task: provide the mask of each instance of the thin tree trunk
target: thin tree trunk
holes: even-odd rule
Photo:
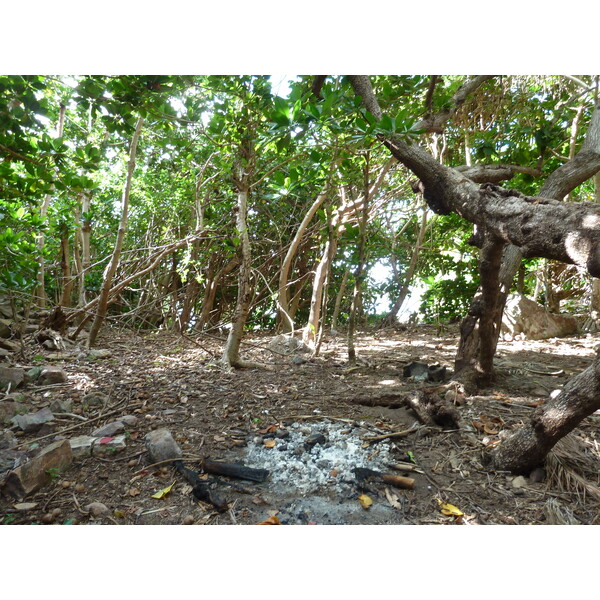
[[[111,260],[105,271],[104,278],[94,319],[90,332],[87,344],[88,348],[93,346],[107,313],[108,301],[112,283],[115,274],[118,267],[128,221],[129,198],[135,165],[135,160],[138,142],[144,121],[144,119],[140,117],[137,122],[131,143],[126,181],[122,199],[123,206],[121,218],[114,249]]]
[[[247,365],[240,358],[240,347],[249,310],[251,299],[251,287],[250,283],[251,267],[251,252],[250,241],[247,228],[247,206],[249,190],[248,179],[243,166],[238,165],[238,195],[236,225],[237,233],[239,240],[240,265],[238,277],[238,293],[236,305],[229,333],[220,362],[227,368],[242,368]]]
[[[349,274],[349,270],[345,270],[344,274],[337,294],[331,321],[331,329],[336,331],[337,327],[337,323],[339,315],[341,308],[341,303],[345,293]]]
[[[37,300],[36,304],[39,309],[45,309],[47,305],[47,296],[45,290],[45,262],[43,253],[45,242],[45,235],[41,231],[37,239],[37,245],[39,264],[37,275],[37,286],[35,291],[35,295]],[[51,186],[52,191],[45,196],[40,209],[40,217],[44,220],[46,219],[52,196],[54,185]],[[57,135],[60,139],[63,135],[66,106],[61,104],[59,111],[59,118],[57,126]]]
[[[354,339],[359,306],[361,305],[361,296],[365,275],[364,276],[366,253],[366,237],[368,218],[370,206],[369,179],[369,156],[367,153],[364,171],[364,200],[362,208],[362,213],[359,223],[359,237],[358,262],[354,276],[354,284],[353,297],[350,309],[347,337],[348,353],[348,361],[352,364],[356,364],[356,352]]]
[[[290,314],[288,283],[289,274],[292,262],[296,254],[304,234],[308,225],[326,198],[329,186],[327,184],[325,189],[319,194],[304,217],[293,238],[282,264],[279,278],[278,297],[278,319],[284,331],[288,332],[293,330],[293,320]]]

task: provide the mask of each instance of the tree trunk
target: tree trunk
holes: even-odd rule
[[[370,206],[369,179],[369,156],[367,153],[364,171],[364,200],[362,208],[362,213],[359,223],[359,237],[358,262],[354,276],[354,285],[353,296],[350,310],[347,336],[348,354],[348,361],[352,364],[356,364],[356,351],[354,341],[354,337],[359,308],[361,304],[362,287],[365,279],[366,241],[367,225]]]
[[[382,321],[382,327],[391,326],[397,322],[397,316],[404,303],[409,292],[418,261],[423,240],[427,229],[428,211],[424,208],[416,243],[412,253],[408,268],[401,284],[398,297],[389,312]]]
[[[346,290],[349,273],[347,269],[344,273],[336,298],[334,309],[331,320],[331,329],[336,331],[337,327],[337,323],[341,307],[341,303],[344,296]]]
[[[570,432],[585,418],[600,408],[600,355],[597,355],[591,366],[568,381],[563,390],[556,398],[548,400],[535,410],[530,422],[493,449],[490,454],[491,463],[497,469],[526,474],[541,464],[550,450],[559,440]]]
[[[88,349],[93,346],[107,313],[109,296],[113,279],[120,261],[120,257],[128,221],[129,198],[135,165],[135,159],[138,142],[144,121],[144,118],[139,118],[132,138],[129,156],[128,168],[125,186],[122,199],[123,205],[121,219],[113,253],[111,260],[105,271],[104,278],[93,323],[90,332],[87,344]]]
[[[319,194],[304,217],[293,238],[282,264],[279,278],[278,297],[278,319],[284,332],[288,332],[293,330],[293,320],[290,314],[288,283],[289,274],[291,267],[292,261],[295,256],[304,234],[308,225],[326,198],[329,185]]]
[[[596,106],[583,148],[572,160],[557,168],[543,187],[546,197],[526,197],[513,190],[504,190],[488,183],[478,187],[472,181],[461,179],[457,171],[441,166],[417,144],[408,144],[397,136],[383,137],[383,142],[393,154],[419,177],[424,187],[424,196],[433,210],[442,214],[454,212],[473,223],[486,233],[486,241],[493,240],[490,263],[495,264],[501,242],[519,246],[521,256],[549,258],[584,268],[594,277],[600,277],[600,210],[596,203],[565,203],[549,198],[563,198],[574,187],[595,174],[600,169],[600,111]],[[600,408],[600,357],[597,356],[592,366],[568,382],[562,393],[536,410],[530,423],[499,444],[491,453],[491,462],[496,469],[526,472],[541,463],[554,444],[577,426],[580,421]],[[364,106],[379,120],[382,114],[367,76],[348,76],[355,92],[362,97]],[[499,271],[498,282],[504,283]],[[513,276],[519,268],[517,263]]]
[[[47,305],[47,296],[45,290],[45,262],[43,253],[45,242],[45,236],[42,231],[38,236],[37,241],[37,245],[39,264],[37,275],[37,286],[35,290],[36,304],[39,309],[45,309]],[[61,103],[59,111],[59,118],[57,126],[57,135],[60,139],[63,135],[66,106]],[[40,210],[40,217],[44,220],[46,219],[52,196],[52,192],[45,195]],[[51,189],[54,190],[54,184]]]
[[[238,294],[230,330],[221,359],[221,364],[229,369],[233,367],[242,368],[248,365],[240,360],[240,345],[244,336],[244,328],[250,307],[250,302],[252,298],[252,292],[250,284],[252,261],[250,250],[250,238],[248,234],[247,216],[248,212],[248,194],[250,187],[248,183],[248,174],[244,171],[244,167],[241,163],[237,168],[238,179],[236,183],[238,190],[238,195],[236,225],[237,233],[239,240],[240,268],[238,276]]]

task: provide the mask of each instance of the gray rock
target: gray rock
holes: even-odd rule
[[[512,481],[512,486],[515,488],[521,488],[527,485],[527,481],[525,477],[521,476],[516,476]]]
[[[16,445],[18,441],[16,437],[12,431],[8,430],[3,430],[5,431],[0,432],[0,449],[7,449],[12,447]]]
[[[50,404],[50,408],[53,412],[58,413],[71,413],[73,408],[73,399],[69,399],[55,400]]]
[[[110,350],[104,349],[93,349],[89,351],[89,356],[95,359],[98,359],[109,358],[112,356],[112,352]]]
[[[104,504],[99,502],[94,502],[84,506],[83,510],[93,517],[96,518],[110,513],[110,509]]]
[[[0,475],[9,471],[17,468],[22,463],[26,462],[27,456],[25,452],[16,450],[6,449],[2,449],[0,452]]]
[[[10,421],[18,428],[27,433],[36,432],[46,423],[48,423],[54,420],[54,416],[51,410],[47,406],[37,412],[14,416]]]
[[[145,437],[145,441],[151,461],[154,463],[171,459],[174,460],[182,457],[182,451],[170,433],[167,429],[159,429],[149,432]]]
[[[12,334],[11,325],[11,321],[10,321],[6,319],[0,319],[0,338],[10,338]]]
[[[60,440],[49,445],[27,463],[20,466],[8,475],[4,485],[3,491],[16,498],[21,499],[45,486],[63,470],[67,468],[73,461],[73,455],[68,440]]]
[[[307,353],[311,351],[309,347],[300,339],[283,334],[280,334],[272,339],[268,346],[268,348],[276,352],[284,354],[303,353]]]
[[[119,420],[126,425],[126,426],[131,427],[135,426],[138,422],[139,421],[138,417],[137,417],[133,415],[125,415],[119,418]]]
[[[90,457],[92,453],[92,448],[97,438],[91,436],[83,435],[73,438],[69,439],[69,443],[71,447],[72,452],[75,459],[79,459],[86,458]]]
[[[292,363],[295,365],[301,365],[307,363],[308,361],[302,357],[298,355],[294,355],[292,358]]]
[[[10,422],[13,417],[24,410],[24,405],[20,403],[9,400],[0,401],[0,425]]]
[[[502,323],[502,334],[511,338],[521,334],[527,339],[535,340],[572,335],[578,333],[578,326],[576,318],[572,316],[550,313],[542,306],[532,300],[517,294],[513,294],[508,297]]]
[[[8,340],[9,339],[0,338],[0,348],[6,349],[10,352],[17,352],[21,349],[18,343]]]
[[[105,456],[120,452],[126,448],[126,437],[123,435],[112,438],[111,437],[97,438],[94,442],[92,448],[92,456]]]
[[[64,370],[59,367],[49,367],[44,367],[38,379],[38,385],[49,385],[68,382],[68,378],[67,374]]]
[[[94,430],[91,435],[95,437],[102,437],[113,436],[124,431],[126,427],[122,421],[114,421]]]
[[[107,395],[101,392],[94,391],[87,394],[83,397],[83,404],[91,407],[96,406],[105,406],[108,402],[109,399]]]
[[[23,384],[25,377],[25,373],[24,369],[18,368],[0,367],[0,389],[6,389],[10,386],[11,390],[16,388]]]
[[[305,439],[305,449],[309,449],[313,447],[317,444],[321,444],[322,445],[326,443],[326,438],[323,434],[319,433],[314,434],[310,435]]]

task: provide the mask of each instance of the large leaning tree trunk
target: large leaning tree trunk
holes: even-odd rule
[[[600,276],[600,207],[595,203],[566,203],[550,198],[525,196],[513,190],[506,190],[491,184],[478,185],[454,169],[442,166],[420,146],[408,143],[398,135],[381,138],[384,144],[396,158],[411,170],[423,184],[425,197],[431,209],[440,214],[454,212],[476,225],[480,245],[488,265],[489,277],[497,281],[502,245],[510,244],[519,248],[523,257],[542,257],[580,266],[594,277]],[[531,421],[490,451],[489,458],[495,469],[525,472],[540,464],[557,441],[575,428],[582,420],[600,407],[600,357],[597,357],[592,366],[571,380],[560,394],[537,409]],[[379,120],[382,113],[367,76],[350,76],[349,80],[356,94],[361,96],[364,106]],[[480,354],[480,362],[489,358]]]
[[[519,269],[523,255],[520,247],[508,243],[504,248],[503,256],[498,268],[496,287],[490,291],[485,299],[482,287],[478,290],[465,318],[461,324],[461,334],[455,366],[457,372],[467,369],[478,371],[483,381],[493,378],[491,363],[482,366],[477,356],[482,352],[487,355],[495,353],[500,331],[503,313],[515,276]],[[593,114],[583,146],[578,153],[572,153],[569,161],[562,165],[551,174],[540,189],[538,195],[545,198],[550,198],[561,201],[578,186],[596,174],[600,169],[600,109],[596,107]],[[491,323],[483,325],[484,318]],[[482,330],[482,326],[486,327],[486,335]]]
[[[87,343],[88,348],[93,346],[107,313],[109,297],[114,276],[120,262],[120,258],[128,222],[129,199],[135,164],[135,160],[138,142],[144,121],[144,119],[140,117],[137,122],[131,143],[129,156],[128,167],[125,186],[122,199],[122,213],[114,249],[110,262],[106,268],[94,319],[92,324]]]

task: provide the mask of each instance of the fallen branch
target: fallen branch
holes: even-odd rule
[[[409,429],[405,430],[382,435],[374,436],[365,436],[361,437],[361,440],[371,443],[391,438],[399,438],[408,436],[410,434],[423,429],[423,427],[412,427]]]

